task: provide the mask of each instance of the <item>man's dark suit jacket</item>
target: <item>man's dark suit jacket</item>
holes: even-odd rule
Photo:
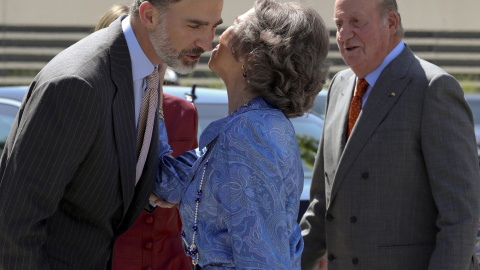
[[[32,83],[20,109],[0,160],[0,256],[0,269],[105,269],[111,256],[114,240],[131,226],[144,208],[152,189],[156,171],[159,148],[158,139],[153,139],[141,179],[135,187],[136,151],[136,130],[131,60],[119,18],[110,27],[94,33],[63,51],[45,66]],[[158,138],[158,120],[156,116],[153,138]]]

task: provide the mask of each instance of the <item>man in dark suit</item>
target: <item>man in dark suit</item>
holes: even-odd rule
[[[414,56],[411,50],[402,41],[403,29],[395,0],[336,0],[334,14],[337,30],[337,42],[344,61],[350,68],[335,75],[329,88],[324,127],[314,168],[311,192],[311,203],[301,222],[305,245],[302,257],[302,269],[315,269],[322,255],[327,254],[329,270],[367,269],[374,270],[479,269],[475,257],[475,241],[480,215],[480,176],[472,115],[464,97],[462,89],[455,79],[438,67]],[[358,80],[358,88],[353,91]]]
[[[120,18],[106,28],[92,34],[59,54],[36,76],[27,93],[11,131],[0,160],[0,261],[0,269],[104,269],[108,267],[115,239],[133,224],[144,208],[151,193],[157,167],[159,150],[158,131],[158,114],[155,115],[151,142],[147,145],[148,153],[143,169],[137,173],[136,130],[146,77],[157,68],[162,79],[167,65],[182,73],[191,71],[197,63],[201,53],[212,48],[211,42],[217,25],[221,23],[222,0],[156,0],[148,1],[135,0],[130,16]]]

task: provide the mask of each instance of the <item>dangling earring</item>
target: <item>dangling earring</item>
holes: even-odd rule
[[[242,64],[242,68],[243,72],[242,76],[245,78],[247,77],[247,74],[245,70],[244,64]]]

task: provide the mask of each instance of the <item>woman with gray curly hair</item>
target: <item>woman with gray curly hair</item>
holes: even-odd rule
[[[219,46],[213,51],[209,66],[214,71],[226,82],[227,88],[242,87],[252,95],[263,97],[266,101],[282,110],[288,118],[301,116],[312,108],[315,98],[324,85],[328,71],[328,66],[325,60],[329,49],[328,32],[320,16],[314,9],[293,2],[281,4],[274,1],[258,1],[254,9],[237,18],[233,26],[228,29],[219,39]],[[237,67],[243,66],[243,74],[247,76],[232,85],[228,85],[231,81],[229,76],[223,75],[235,72],[228,66],[215,64],[217,53],[221,47],[231,52]]]
[[[196,269],[300,269],[300,255],[303,249],[303,241],[297,219],[304,178],[301,159],[293,125],[288,118],[301,116],[313,106],[314,99],[322,88],[327,74],[326,58],[329,46],[327,29],[318,13],[311,8],[297,3],[279,3],[272,0],[257,0],[253,8],[236,19],[235,23],[220,36],[218,46],[212,51],[209,67],[221,77],[227,86],[229,115],[211,123],[200,136],[200,151],[190,151],[176,159],[168,156],[168,147],[165,128],[161,127],[161,149],[160,167],[153,194],[170,203],[178,203],[183,226],[182,236],[187,255],[191,256]]]

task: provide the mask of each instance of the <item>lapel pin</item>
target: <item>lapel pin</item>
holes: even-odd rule
[[[390,95],[391,97],[395,97],[396,95],[395,91],[394,93],[393,91]]]

